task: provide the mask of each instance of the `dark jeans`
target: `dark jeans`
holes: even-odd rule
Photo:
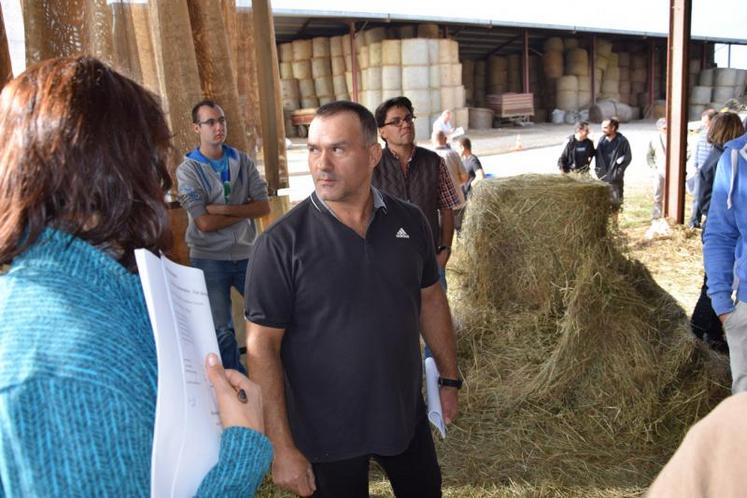
[[[713,309],[711,301],[707,293],[707,277],[704,277],[704,281],[701,289],[700,295],[692,314],[691,323],[692,333],[705,342],[711,347],[716,350],[724,353],[728,352],[723,328],[720,320]]]
[[[202,270],[204,274],[218,344],[222,361],[224,367],[237,370],[246,375],[246,368],[241,362],[232,317],[231,286],[243,295],[245,288],[245,279],[248,260],[231,261],[191,258],[191,265]]]
[[[422,420],[416,427],[414,436],[409,446],[403,453],[394,456],[366,455],[342,461],[312,464],[316,480],[317,491],[312,496],[316,498],[369,498],[368,485],[369,461],[373,457],[384,470],[392,486],[396,498],[441,498],[441,475],[429,425],[425,416]]]

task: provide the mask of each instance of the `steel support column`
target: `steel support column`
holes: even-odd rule
[[[591,101],[592,105],[596,103],[596,79],[595,75],[596,69],[596,35],[592,35],[591,40],[590,63],[590,79]]]
[[[644,114],[648,117],[657,117],[653,116],[655,104],[654,87],[655,73],[654,69],[655,63],[655,40],[650,38],[648,50],[647,79],[647,112]]]
[[[529,41],[528,30],[523,30],[523,50],[522,54],[523,70],[523,84],[522,88],[524,93],[530,93],[531,91],[530,87],[529,68]]]
[[[668,127],[666,153],[666,178],[664,204],[664,215],[680,224],[684,223],[685,179],[686,157],[687,150],[688,86],[689,69],[688,71],[692,0],[670,0],[670,13],[667,66],[667,119]]]

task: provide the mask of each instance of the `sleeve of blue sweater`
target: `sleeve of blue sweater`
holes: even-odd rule
[[[703,240],[704,265],[708,281],[708,294],[711,298],[713,309],[719,315],[733,311],[734,305],[732,298],[732,287],[734,276],[735,251],[740,235],[736,224],[734,207],[727,209],[727,199],[729,192],[732,172],[731,155],[730,149],[727,148],[721,156],[717,167]],[[734,202],[740,202],[735,197]]]
[[[52,378],[24,382],[0,392],[0,496],[15,497],[42,496],[98,496],[147,497],[150,492],[150,467],[153,426],[124,396],[112,388],[68,378]],[[224,497],[253,496],[267,469],[271,458],[271,445],[265,436],[246,428],[229,428],[223,432],[218,463],[205,477],[198,491],[199,497]]]

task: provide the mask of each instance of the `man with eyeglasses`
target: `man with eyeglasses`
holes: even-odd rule
[[[187,154],[176,172],[178,183],[180,203],[187,212],[189,222],[185,238],[190,250],[191,265],[203,270],[215,328],[224,367],[247,373],[241,362],[232,319],[231,286],[243,295],[247,263],[256,235],[255,219],[270,213],[266,183],[260,176],[255,164],[245,153],[225,144],[227,125],[223,109],[212,100],[202,100],[192,108],[193,131],[199,136],[199,146]]]
[[[441,277],[441,285],[446,288],[445,268],[451,253],[451,247],[454,231],[454,209],[460,207],[460,201],[449,172],[442,158],[434,152],[415,145],[414,110],[411,102],[407,97],[401,96],[384,101],[376,110],[375,115],[380,136],[387,143],[383,150],[382,157],[374,171],[372,182],[375,187],[393,196],[411,202],[419,207],[426,216],[431,230]]]

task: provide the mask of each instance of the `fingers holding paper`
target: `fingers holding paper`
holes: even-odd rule
[[[206,361],[206,369],[208,377],[215,389],[221,421],[224,428],[237,426],[249,428],[264,433],[264,425],[261,393],[259,387],[239,372],[234,370],[224,370],[216,354],[208,354]]]

